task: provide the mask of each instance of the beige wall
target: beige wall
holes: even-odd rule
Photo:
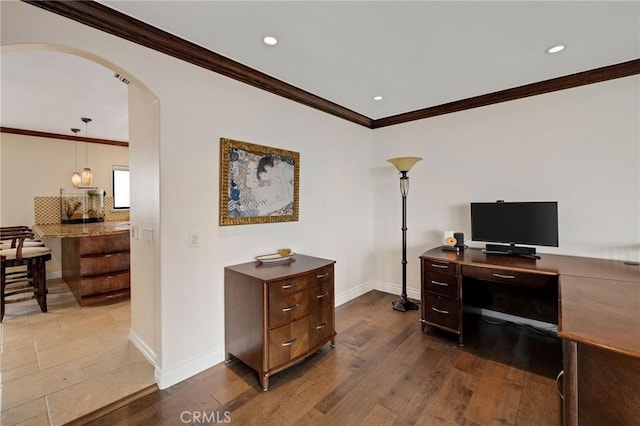
[[[0,133],[0,226],[26,225],[31,226],[35,223],[34,214],[34,196],[58,196],[61,188],[72,190],[70,178],[76,166],[75,154],[76,143],[78,148],[78,166],[80,170],[85,166],[85,148],[88,147],[89,165],[93,172],[92,186],[104,188],[108,195],[112,195],[111,171],[112,165],[129,165],[128,148],[101,144],[88,144],[56,139]],[[50,276],[60,275],[60,264],[59,241],[47,241],[53,252],[53,260],[46,265]]]

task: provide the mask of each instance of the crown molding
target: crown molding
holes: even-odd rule
[[[0,133],[6,133],[54,139],[67,140],[75,142],[84,142],[118,146],[129,148],[129,144],[128,142],[94,138],[80,136],[59,134],[39,131],[6,127],[0,127]]]
[[[374,129],[408,122],[494,104],[576,87],[634,75],[640,73],[640,58],[630,61],[564,76],[478,96],[405,113],[374,120],[372,127]]]
[[[198,66],[313,108],[371,129],[384,127],[494,104],[605,81],[633,75],[640,74],[640,58],[621,63],[500,91],[382,118],[375,120],[265,74],[131,17],[92,0],[87,1],[23,0],[24,2],[116,36]]]
[[[239,81],[352,122],[370,128],[372,124],[372,119],[335,103],[253,69],[240,63],[159,29],[94,1],[56,1],[22,0],[27,3],[135,43]]]

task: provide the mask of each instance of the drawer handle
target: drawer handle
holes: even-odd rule
[[[436,268],[447,269],[448,269],[449,266],[448,265],[434,264],[432,262],[431,266]]]
[[[290,346],[294,343],[296,342],[297,338],[295,338],[287,342],[282,343],[281,346],[284,347]]]
[[[448,286],[448,284],[446,283],[436,281],[432,280],[431,279],[432,284],[440,286]]]
[[[326,321],[316,326],[316,329],[319,330],[325,327],[328,323]]]
[[[321,274],[319,274],[315,277],[318,279],[320,279],[325,278],[330,275],[329,274],[328,272]]]
[[[326,291],[324,292],[323,293],[316,296],[317,300],[318,299],[324,298],[327,294],[328,296],[328,292]]]
[[[556,380],[557,390],[560,397],[564,400],[564,397],[561,384],[562,383],[561,381],[564,375],[564,370],[561,370],[558,374]]]
[[[494,273],[491,275],[498,278],[507,279],[513,279],[516,277],[513,275],[508,275],[496,273]]]
[[[438,313],[445,314],[449,314],[449,311],[437,309],[437,308],[432,307],[431,309],[434,311]]]
[[[288,284],[282,286],[282,289],[289,289],[294,287],[298,285],[298,283],[296,282]]]
[[[293,310],[299,307],[299,304],[295,304],[295,305],[290,306],[282,309],[282,312],[288,312]]]

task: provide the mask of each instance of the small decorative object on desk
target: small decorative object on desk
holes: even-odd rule
[[[292,249],[284,248],[286,249],[279,249],[277,253],[256,256],[255,259],[263,263],[267,263],[280,262],[284,261],[289,260],[296,254],[290,250]]]
[[[459,232],[445,231],[445,244],[441,247],[445,251],[450,251],[459,252],[464,250],[469,247],[464,244],[464,234]]]

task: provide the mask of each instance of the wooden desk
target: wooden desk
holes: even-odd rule
[[[477,249],[469,249],[460,253],[446,252],[436,247],[420,256],[422,273],[422,324],[435,326],[458,334],[460,345],[463,341],[462,311],[468,293],[473,292],[474,285],[492,285],[494,290],[507,283],[511,287],[528,288],[532,294],[539,290],[545,295],[556,286],[557,314],[558,334],[563,339],[564,369],[559,376],[562,380],[564,425],[610,424],[625,425],[637,424],[640,412],[640,265],[629,262],[559,255],[543,254],[538,260],[496,255],[486,255]],[[529,310],[547,316],[553,307],[546,296],[540,296],[537,301],[545,305]],[[521,305],[513,299],[489,308],[512,314],[511,308]]]

